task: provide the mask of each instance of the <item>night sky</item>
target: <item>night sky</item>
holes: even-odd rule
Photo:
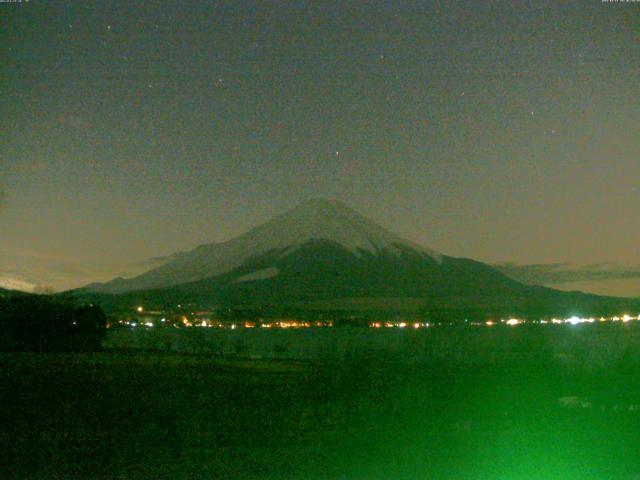
[[[0,2],[0,284],[26,288],[35,284],[60,290],[145,270],[157,257],[215,241],[225,241],[310,197],[340,200],[398,234],[443,253],[494,263],[596,265],[599,270],[635,269],[640,263],[640,3],[538,1],[443,2],[269,2],[61,1]],[[616,281],[612,293],[640,295],[640,275]]]

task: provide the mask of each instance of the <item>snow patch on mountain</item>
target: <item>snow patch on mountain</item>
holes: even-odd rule
[[[233,283],[238,283],[269,279],[275,277],[280,273],[278,267],[269,267],[239,277],[235,279]]]

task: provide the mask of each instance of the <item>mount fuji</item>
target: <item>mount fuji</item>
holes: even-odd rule
[[[164,264],[130,279],[119,278],[103,284],[92,284],[83,289],[84,293],[114,294],[137,299],[163,299],[168,303],[191,297],[217,305],[268,306],[328,309],[410,309],[424,311],[462,311],[489,315],[512,314],[555,314],[577,312],[599,313],[611,308],[618,309],[624,300],[526,285],[512,279],[490,266],[470,259],[449,257],[404,239],[338,202],[326,200],[309,200],[232,240],[200,246],[189,252],[171,255]]]
[[[412,243],[390,232],[341,203],[334,201],[318,199],[306,201],[289,211],[227,242],[202,245],[189,252],[170,255],[167,263],[131,279],[119,278],[104,284],[92,284],[89,289],[100,292],[119,293],[127,291],[167,287],[228,273],[248,263],[254,263],[263,256],[270,258],[273,265],[266,267],[264,272],[256,271],[235,280],[240,282],[264,279],[276,275],[276,264],[291,255],[312,245],[322,242],[350,253],[356,259],[361,259],[365,256],[378,256],[382,255],[399,256],[404,252],[411,251],[419,256],[437,263],[442,262],[442,256],[433,251]]]

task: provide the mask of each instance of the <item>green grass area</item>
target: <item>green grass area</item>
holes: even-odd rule
[[[224,359],[208,355],[114,351],[91,354],[0,354],[0,478],[175,479],[466,479],[475,480],[556,479],[633,480],[640,474],[640,362],[628,356],[607,366],[575,368],[545,357],[526,356],[476,365],[465,362],[432,362],[413,366],[365,356],[344,361],[309,362]]]

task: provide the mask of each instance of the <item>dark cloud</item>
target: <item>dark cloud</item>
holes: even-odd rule
[[[576,266],[568,263],[536,264],[522,265],[511,263],[495,264],[494,266],[507,276],[527,284],[540,285],[558,284],[581,281],[606,280],[640,278],[640,267],[626,267],[604,263],[581,266]]]
[[[141,268],[150,269],[159,267],[175,259],[183,253],[179,252],[170,255],[164,256],[159,256],[150,258],[135,264],[133,266]]]

